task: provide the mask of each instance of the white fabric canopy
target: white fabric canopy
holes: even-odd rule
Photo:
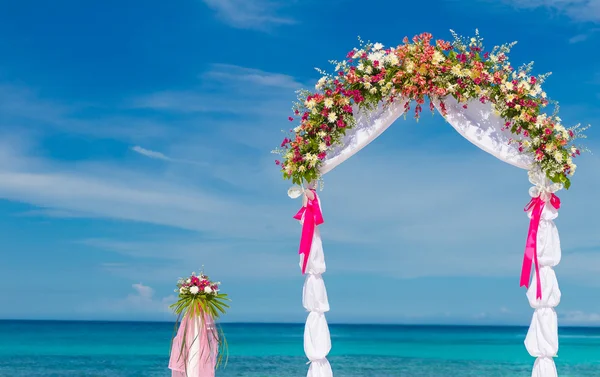
[[[337,147],[328,153],[321,166],[320,171],[322,176],[355,154],[378,137],[397,119],[404,113],[405,104],[409,101],[405,100],[397,100],[388,104],[379,104],[378,108],[371,111],[361,111],[357,105],[353,106],[353,111],[356,121],[354,128],[348,130],[343,139],[342,145]]]
[[[490,103],[484,104],[477,100],[473,100],[466,103],[466,109],[451,96],[443,99],[447,114],[445,118],[451,126],[465,138],[481,149],[503,161],[517,167],[529,170],[533,164],[533,156],[529,153],[519,152],[517,143],[508,143],[513,136],[509,129],[504,129],[505,120],[494,114]],[[403,114],[407,100],[397,100],[391,103],[382,103],[375,109],[371,111],[360,110],[355,104],[353,109],[356,120],[356,126],[348,131],[343,139],[343,143],[328,153],[321,166],[320,173],[324,175],[349,158],[380,136],[383,132]],[[435,107],[440,111],[440,100],[433,100]]]

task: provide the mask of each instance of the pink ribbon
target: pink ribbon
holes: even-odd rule
[[[545,206],[545,201],[539,196],[531,200],[524,210],[527,211],[532,210],[530,225],[527,238],[521,274],[520,286],[523,287],[529,288],[531,273],[532,261],[534,262],[535,266],[537,288],[536,293],[536,297],[539,301],[542,297],[541,282],[539,271],[539,266],[537,252],[537,236],[542,213]],[[561,204],[559,199],[555,194],[551,194],[550,202],[552,206],[558,210]]]
[[[293,218],[301,221],[304,216],[302,232],[299,249],[299,254],[304,254],[302,270],[302,274],[305,274],[307,264],[309,257],[313,239],[316,227],[324,222],[317,196],[315,190],[310,189],[314,195],[314,199],[307,198],[307,202],[305,206],[303,206]]]

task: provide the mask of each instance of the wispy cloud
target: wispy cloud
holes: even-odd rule
[[[290,18],[278,15],[280,9],[284,3],[275,1],[265,0],[202,0],[206,5],[215,11],[218,17],[224,22],[233,27],[243,29],[253,29],[263,31],[269,30],[273,26],[294,24],[296,21]]]
[[[134,152],[135,152],[147,157],[154,159],[156,159],[168,161],[173,161],[173,159],[169,157],[160,152],[149,150],[144,148],[140,146],[135,146],[131,148]]]
[[[577,21],[600,23],[600,2],[596,0],[502,0],[506,3],[518,8],[526,8],[530,9],[539,8],[546,8],[564,14]]]
[[[24,86],[10,85],[0,83],[0,121],[2,125],[2,131],[12,134],[42,134],[55,131],[63,133],[137,142],[151,138],[166,137],[166,127],[162,124],[151,119],[120,114],[116,111],[106,110],[103,116],[86,117],[81,115],[87,109],[92,109],[96,107],[90,104],[73,102],[69,105],[43,97],[35,90]]]
[[[200,82],[195,86],[189,89],[176,91],[168,90],[141,96],[132,100],[129,104],[131,107],[183,113],[208,113],[249,114],[262,116],[268,114],[288,112],[290,99],[294,98],[294,91],[305,86],[293,77],[288,75],[228,64],[213,64],[207,72],[200,74]]]
[[[600,324],[600,313],[592,313],[580,311],[570,311],[563,313],[559,313],[561,323],[568,325],[596,325]]]
[[[197,161],[193,161],[189,160],[172,158],[167,156],[161,152],[151,150],[144,148],[140,146],[133,146],[131,150],[141,155],[152,159],[156,159],[170,162],[179,163],[207,166],[208,164]]]
[[[147,315],[159,316],[166,319],[172,317],[172,310],[168,307],[176,301],[176,296],[172,295],[161,297],[157,297],[155,290],[151,287],[142,283],[135,283],[131,287],[134,291],[125,297],[117,299],[99,299],[91,302],[87,302],[78,309],[80,313],[88,315],[95,316],[99,313],[103,315],[110,314],[122,317],[130,317],[133,312],[136,316]]]
[[[573,44],[582,42],[586,41],[592,37],[594,36],[594,34],[600,31],[600,28],[593,28],[585,32],[574,36],[569,39],[569,43]]]
[[[279,73],[266,72],[262,70],[227,64],[213,64],[211,69],[200,76],[206,79],[211,79],[223,82],[237,82],[278,88],[297,89],[302,86],[294,77]]]

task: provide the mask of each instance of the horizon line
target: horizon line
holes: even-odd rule
[[[421,327],[497,327],[528,328],[529,324],[477,324],[441,323],[437,324],[431,323],[375,323],[355,323],[333,322],[328,325],[337,326],[382,326]],[[92,323],[153,323],[157,324],[162,323],[172,323],[176,321],[158,320],[127,320],[107,319],[103,320],[99,319],[90,320],[86,319],[20,319],[0,318],[0,323],[5,322],[69,322]],[[305,326],[304,322],[251,322],[225,321],[219,323],[229,325],[292,325]],[[600,325],[586,324],[576,325],[578,324],[562,325],[558,324],[560,328],[600,328]]]

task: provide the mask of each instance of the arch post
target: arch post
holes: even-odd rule
[[[532,377],[557,377],[558,375],[553,358],[557,356],[559,347],[557,314],[555,308],[560,303],[561,293],[553,266],[559,265],[561,258],[561,249],[558,231],[553,221],[557,218],[560,205],[560,200],[554,193],[562,188],[562,185],[550,182],[542,172],[530,172],[530,180],[535,186],[529,190],[532,200],[526,209],[531,220],[523,269],[524,273],[527,266],[527,251],[533,244],[534,250],[534,275],[526,295],[534,312],[528,332],[524,342],[527,350],[530,355],[536,358],[532,372]]]
[[[310,365],[307,377],[332,377],[333,373],[327,357],[331,349],[331,342],[329,330],[325,314],[330,309],[328,301],[327,293],[322,275],[326,270],[326,266],[319,226],[323,221],[319,199],[314,189],[304,190],[303,197],[303,207],[295,217],[303,226],[300,244],[300,267],[305,276],[303,288],[303,306],[309,314],[306,321],[304,333],[304,350]]]

